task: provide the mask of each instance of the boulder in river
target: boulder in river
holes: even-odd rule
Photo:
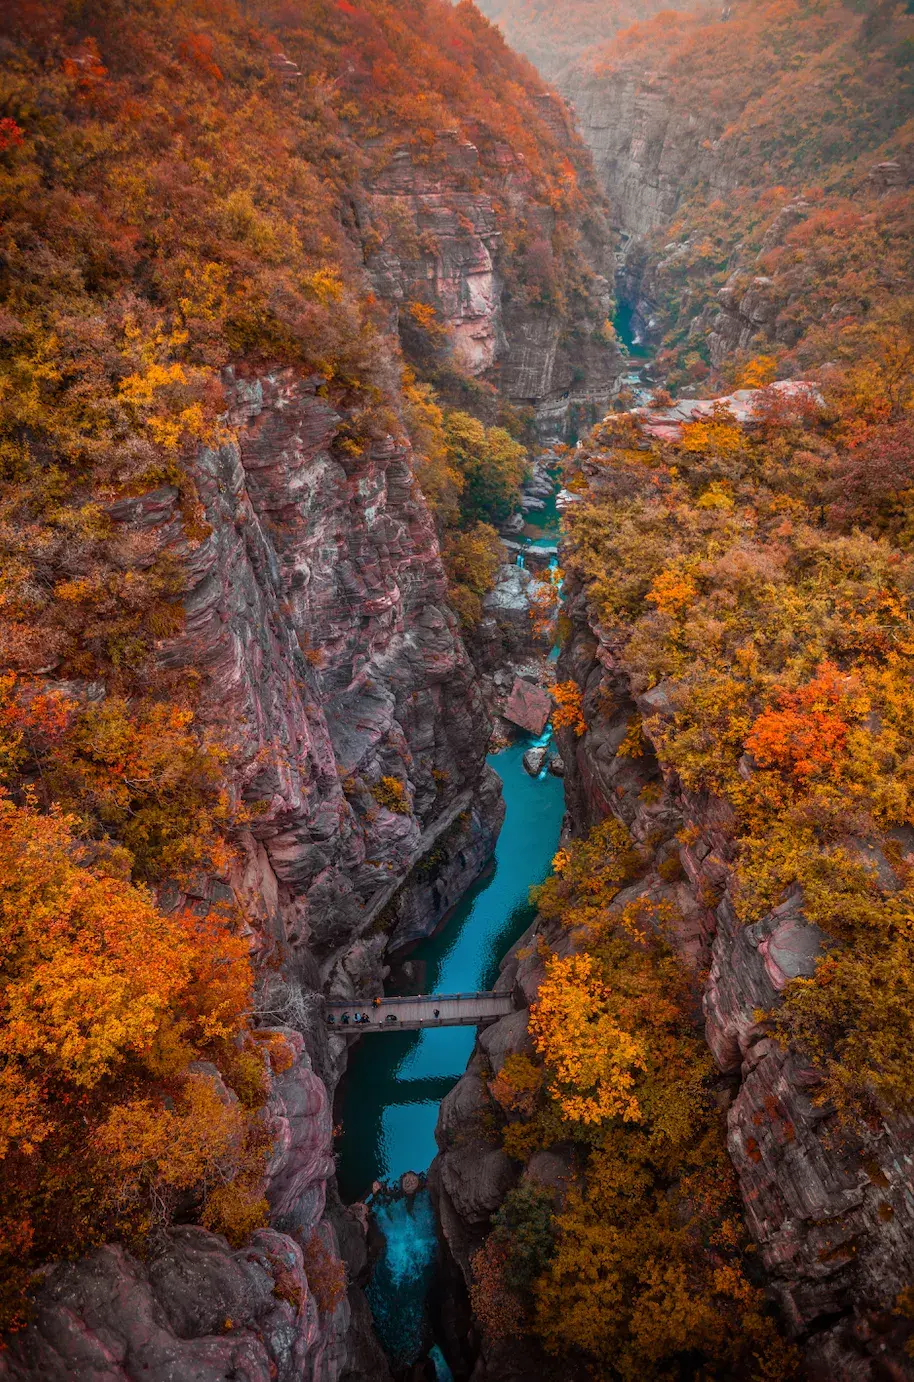
[[[548,754],[546,747],[531,747],[523,756],[523,765],[525,770],[533,777],[537,777],[541,771],[546,761]]]
[[[421,1187],[422,1183],[422,1179],[416,1172],[408,1171],[401,1176],[400,1185],[400,1189],[404,1195],[409,1196],[416,1194]]]
[[[552,699],[546,691],[530,682],[517,677],[502,714],[506,719],[535,736],[542,735],[552,710]]]
[[[516,512],[509,517],[501,526],[499,530],[502,534],[512,535],[519,534],[523,530],[525,523],[524,513]]]
[[[564,761],[559,755],[554,755],[549,759],[548,768],[549,773],[560,778],[564,777],[565,773],[565,766]]]

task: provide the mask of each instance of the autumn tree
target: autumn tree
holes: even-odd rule
[[[496,531],[489,523],[477,522],[468,529],[447,533],[442,544],[442,556],[448,576],[450,600],[466,628],[474,628],[482,616],[482,598],[494,588],[496,574],[505,557],[505,550]]]
[[[557,707],[552,711],[551,722],[555,730],[570,728],[578,738],[586,732],[587,725],[583,710],[583,700],[581,688],[572,680],[554,684],[550,692]]]
[[[462,521],[468,525],[479,521],[496,524],[503,522],[519,504],[521,486],[527,472],[526,450],[501,427],[489,427],[464,412],[450,412],[445,417],[445,433],[447,452],[451,466],[463,477],[464,487],[460,502]]]
[[[245,1034],[252,979],[246,943],[228,917],[161,912],[147,890],[128,881],[122,850],[89,848],[76,832],[78,821],[55,808],[44,815],[31,799],[19,806],[6,793],[0,796],[0,929],[3,946],[0,1035],[0,1155],[4,1163],[2,1220],[6,1309],[15,1313],[28,1265],[64,1250],[78,1252],[108,1232],[140,1235],[167,1218],[179,1192],[193,1191],[211,1223],[221,1222],[211,1197],[239,1177],[258,1221],[264,1214],[259,1186],[265,1146],[254,1118],[208,1078],[193,1074],[192,1063],[203,1058],[232,1075]]]
[[[587,955],[577,955],[564,959],[554,957],[547,962],[546,975],[531,1011],[530,1028],[536,1049],[542,1057],[550,1080],[550,1088],[566,1118],[594,1124],[612,1116],[635,1122],[642,1116],[634,1090],[636,1072],[644,1066],[640,1043],[618,1025],[595,962]]]

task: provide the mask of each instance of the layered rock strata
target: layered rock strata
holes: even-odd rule
[[[542,439],[571,440],[602,415],[619,384],[622,368],[619,352],[599,331],[612,309],[612,254],[605,234],[595,232],[600,218],[578,228],[591,275],[591,301],[573,318],[557,300],[544,300],[512,286],[509,261],[496,207],[497,198],[523,218],[525,236],[550,246],[559,228],[552,207],[535,197],[536,183],[522,156],[504,142],[488,149],[485,192],[478,186],[483,175],[478,147],[452,133],[441,137],[420,159],[408,148],[397,149],[371,180],[361,216],[364,228],[375,229],[376,249],[366,255],[367,268],[378,295],[393,308],[391,322],[397,324],[409,354],[439,356],[444,387],[448,367],[490,386],[493,406],[499,398],[532,409]],[[577,159],[581,149],[563,104],[552,93],[543,93],[541,103],[558,140]],[[595,185],[589,189],[595,201],[600,199]]]
[[[827,329],[831,316],[866,318],[883,292],[905,292],[904,260],[893,261],[891,235],[879,256],[880,274],[864,291],[847,281],[834,292],[822,264],[804,252],[804,222],[821,217],[822,204],[808,194],[810,180],[831,184],[836,207],[856,202],[866,224],[887,215],[882,204],[914,183],[914,164],[900,135],[902,101],[879,118],[859,121],[840,167],[822,141],[800,141],[781,165],[781,178],[767,177],[754,129],[767,126],[766,149],[793,147],[791,71],[808,60],[812,71],[828,43],[848,43],[839,60],[833,47],[817,71],[823,129],[829,128],[829,100],[841,100],[832,84],[842,63],[869,62],[868,39],[843,23],[812,41],[805,54],[784,55],[763,73],[749,56],[755,35],[728,25],[730,6],[721,13],[706,11],[701,29],[672,57],[660,41],[636,60],[623,42],[594,50],[563,70],[557,81],[573,112],[611,206],[618,237],[616,297],[628,310],[636,343],[657,345],[668,332],[684,350],[702,352],[715,369],[739,353],[782,347],[790,352],[816,323]],[[757,220],[737,219],[728,239],[705,213],[727,203],[756,206]],[[729,64],[732,68],[725,100],[714,87]]]
[[[194,543],[186,537],[178,489],[167,487],[112,505],[111,518],[152,553],[168,550],[183,573],[186,628],[158,649],[162,669],[187,671],[203,679],[201,705],[231,743],[235,792],[252,810],[239,839],[240,864],[224,880],[203,880],[188,894],[163,891],[164,907],[187,902],[199,912],[233,893],[244,902],[259,979],[260,1026],[280,1025],[295,1053],[293,1068],[273,1080],[267,1115],[274,1142],[267,1191],[273,1225],[239,1251],[201,1228],[178,1228],[165,1236],[142,1263],[121,1247],[106,1246],[77,1264],[51,1267],[33,1322],[0,1359],[0,1374],[14,1378],[185,1379],[212,1382],[231,1377],[383,1382],[388,1369],[372,1338],[367,1307],[357,1290],[326,1314],[307,1280],[309,1243],[338,1262],[341,1239],[355,1276],[364,1265],[364,1232],[327,1193],[334,1174],[331,1108],[333,1086],[345,1062],[345,1044],[326,1040],[321,996],[379,993],[388,947],[430,932],[489,861],[503,814],[499,782],[484,764],[490,724],[446,594],[434,525],[414,479],[408,448],[387,438],[358,448],[338,444],[346,420],[317,395],[317,381],[288,372],[255,376],[236,371],[226,377],[235,441],[197,454],[193,472],[208,535]],[[232,1098],[214,1068],[199,1070]]]

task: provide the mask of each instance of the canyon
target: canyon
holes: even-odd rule
[[[791,1335],[802,1342],[804,1375],[821,1380],[910,1377],[909,1326],[890,1309],[911,1274],[910,1121],[902,1115],[847,1133],[816,1097],[822,1076],[773,1037],[768,1019],[791,979],[812,976],[829,940],[804,914],[802,893],[798,888],[751,927],[737,920],[730,894],[734,854],[732,807],[711,795],[686,791],[673,772],[660,770],[656,756],[672,711],[669,686],[641,690],[620,663],[579,581],[566,576],[564,608],[572,626],[560,657],[558,675],[570,677],[582,691],[586,731],[558,731],[571,831],[581,836],[608,819],[623,823],[640,858],[636,880],[616,893],[612,906],[620,912],[633,904],[675,918],[666,936],[702,995],[702,1024],[718,1072],[715,1099],[726,1120],[727,1148],[737,1175],[747,1226],[759,1250],[767,1287]],[[474,1261],[510,1188],[534,1188],[559,1206],[582,1175],[576,1152],[563,1139],[533,1152],[521,1169],[504,1151],[500,1134],[505,1112],[491,1088],[511,1058],[531,1055],[533,1048],[527,1017],[546,976],[543,955],[573,956],[582,940],[560,922],[538,918],[505,957],[495,990],[512,993],[519,1010],[482,1031],[464,1077],[443,1100],[436,1134],[440,1151],[429,1175],[452,1270],[472,1286]],[[522,1380],[555,1366],[530,1338],[486,1340],[473,1377]],[[625,750],[634,716],[644,728],[645,750],[634,759]],[[603,466],[583,467],[599,486]]]
[[[334,1188],[333,1098],[346,1064],[347,1042],[326,1032],[322,996],[366,999],[382,990],[389,952],[431,934],[490,862],[504,813],[499,780],[485,762],[491,724],[448,592],[435,523],[415,477],[420,461],[395,415],[366,438],[363,406],[329,398],[325,376],[293,366],[264,368],[239,354],[220,367],[222,442],[197,445],[186,464],[196,503],[195,536],[187,531],[184,481],[109,499],[104,510],[115,542],[142,554],[137,576],[165,561],[175,573],[183,628],[157,640],[148,677],[199,685],[200,721],[231,743],[231,792],[246,814],[230,868],[159,888],[160,906],[202,917],[231,902],[242,908],[256,976],[257,1038],[283,1042],[293,1055],[288,1069],[269,1071],[264,1120],[273,1141],[265,1182],[270,1224],[239,1249],[194,1223],[160,1232],[151,1258],[114,1243],[50,1268],[30,1323],[0,1356],[0,1373],[9,1378],[135,1377],[382,1379],[387,1373],[361,1289],[367,1262],[365,1209],[344,1207]],[[395,400],[400,353],[446,365],[442,389],[476,390],[482,412],[494,421],[502,402],[527,409],[540,442],[572,436],[603,414],[618,383],[622,359],[598,332],[612,304],[597,188],[576,213],[586,287],[560,305],[523,294],[503,245],[506,204],[531,240],[551,245],[558,218],[522,153],[484,129],[485,160],[467,135],[447,128],[418,150],[393,141],[360,176],[343,207],[347,235],[364,257],[352,283],[379,304],[382,318],[373,367]],[[557,97],[545,91],[531,94],[558,155],[588,173],[580,144]],[[268,60],[282,103],[306,87],[308,76],[290,55],[279,51]],[[107,685],[76,676],[44,683],[76,705],[102,704]],[[214,1065],[202,1060],[189,1068],[229,1108],[239,1101]],[[340,1299],[313,1281],[338,1274],[345,1259],[352,1286]]]
[[[696,76],[662,64],[675,25],[714,54],[740,46],[737,26],[718,14],[651,19],[656,6],[632,5],[597,33],[584,13],[580,37],[542,66],[561,96],[521,67],[470,6],[461,5],[456,52],[471,96],[445,67],[432,97],[407,85],[437,40],[412,53],[388,16],[342,4],[335,18],[316,6],[311,29],[270,5],[230,35],[268,94],[270,130],[294,118],[302,147],[321,130],[333,268],[314,271],[297,330],[317,336],[362,311],[358,360],[325,343],[283,359],[283,332],[244,347],[231,317],[206,385],[218,390],[218,421],[148,482],[100,483],[71,500],[70,531],[102,522],[113,565],[140,583],[167,568],[182,621],[155,634],[141,687],[192,686],[199,730],[227,745],[227,793],[238,808],[229,863],[154,885],[159,909],[209,919],[237,904],[254,969],[253,1028],[263,1059],[267,1221],[238,1244],[202,1225],[191,1197],[146,1241],[106,1241],[37,1268],[32,1316],[0,1353],[0,1377],[15,1382],[222,1380],[362,1382],[453,1376],[491,1382],[578,1375],[601,1364],[585,1354],[558,1360],[532,1330],[499,1339],[473,1313],[478,1257],[512,1192],[531,1189],[557,1218],[583,1183],[584,1154],[568,1135],[511,1156],[497,1080],[537,1050],[529,1019],[552,962],[585,953],[573,926],[525,911],[526,886],[545,878],[564,789],[563,850],[609,822],[624,829],[635,864],[610,903],[676,918],[666,937],[691,988],[691,1030],[703,1031],[714,1067],[705,1081],[737,1183],[753,1279],[805,1377],[856,1382],[912,1378],[910,1317],[899,1307],[914,1273],[910,1116],[882,1111],[848,1130],[821,1099],[822,1072],[773,1025],[791,981],[813,978],[833,945],[796,884],[748,926],[739,910],[737,814],[724,792],[686,783],[664,756],[680,710],[676,680],[638,676],[602,612],[573,522],[530,543],[538,513],[562,483],[566,510],[640,492],[630,459],[718,418],[713,401],[731,404],[728,421],[754,435],[777,406],[820,405],[816,334],[896,292],[905,272],[899,196],[910,188],[910,157],[883,119],[892,85],[828,194],[891,241],[879,284],[821,282],[804,252],[824,194],[806,191],[811,161],[760,169],[746,130],[791,100],[790,77],[687,111]],[[379,1259],[384,1202],[360,1187],[345,1204],[336,1173],[347,1152],[334,1119],[371,1080],[349,1038],[327,1027],[325,998],[361,1005],[415,975],[491,873],[506,813],[498,762],[540,752],[510,791],[529,811],[550,760],[544,718],[556,680],[578,699],[580,727],[556,719],[557,772],[521,885],[488,899],[526,927],[520,938],[492,917],[485,946],[511,941],[494,988],[512,995],[517,1010],[480,1031],[465,1071],[441,1101],[427,1183],[440,1242],[436,1328],[423,1324],[415,1356],[392,1364],[379,1343],[365,1291]],[[415,379],[438,401],[521,437],[534,463],[474,627],[449,600],[445,526],[421,480],[433,450],[416,424]],[[25,660],[18,672],[84,710],[119,692],[121,671],[57,653]],[[889,852],[875,833],[856,842],[885,900],[906,886],[911,840],[901,827]],[[79,116],[105,121],[111,96],[88,86],[105,37],[67,41]],[[656,354],[645,370],[684,396],[623,408],[632,373],[621,320]],[[254,204],[229,208],[246,253],[274,267],[284,259]],[[493,3],[483,7],[512,36],[521,23],[535,60],[554,19]],[[729,198],[740,213],[779,172],[785,175],[749,228],[705,223]],[[758,353],[779,352],[778,389],[746,388],[736,369]],[[174,50],[221,99],[223,70],[186,40]],[[240,1096],[209,1059],[187,1066],[231,1110]],[[217,295],[183,314],[204,341],[219,335]],[[494,114],[474,103],[495,71],[517,104]],[[701,512],[734,508],[718,458]],[[588,47],[639,18],[649,22],[610,53]],[[169,387],[202,365],[155,364]],[[606,415],[630,419],[621,443],[600,433]],[[848,59],[837,5],[824,35]],[[565,570],[560,607],[547,578],[557,559]],[[397,105],[400,80],[427,126]],[[292,294],[277,278],[269,283],[270,310]],[[524,855],[524,824],[512,821],[509,849]],[[430,4],[438,35],[450,32],[450,12]],[[117,80],[140,92],[132,55]],[[823,65],[823,107],[839,83]]]
[[[803,891],[796,886],[750,927],[735,912],[734,808],[712,793],[686,789],[675,771],[660,763],[677,707],[674,683],[645,684],[619,657],[620,631],[604,627],[565,546],[563,613],[569,626],[556,674],[579,688],[586,730],[557,732],[566,775],[569,838],[582,837],[608,819],[622,823],[641,859],[637,881],[619,892],[613,904],[621,915],[633,903],[676,916],[668,939],[701,993],[703,1026],[719,1077],[718,1094],[747,1224],[786,1331],[802,1345],[803,1375],[824,1379],[911,1376],[907,1325],[893,1310],[911,1276],[910,1125],[905,1115],[875,1117],[863,1129],[843,1130],[819,1096],[821,1072],[772,1036],[770,1016],[793,980],[811,980],[833,941],[805,913]],[[687,397],[639,407],[642,441],[682,438],[682,419],[711,413],[695,380],[754,352],[777,352],[786,376],[810,359],[806,334],[860,308],[804,260],[805,224],[824,221],[820,190],[808,201],[802,177],[816,171],[807,152],[782,166],[786,185],[767,193],[755,164],[754,121],[772,129],[772,107],[796,97],[796,83],[784,72],[781,91],[767,84],[770,74],[740,63],[739,46],[757,41],[749,8],[734,14],[664,17],[552,73],[573,109],[611,203],[618,240],[617,292],[634,346],[650,346]],[[543,955],[570,956],[586,943],[556,922],[540,919],[505,959],[497,988],[513,993],[520,1011],[481,1033],[466,1075],[442,1104],[431,1180],[453,1269],[472,1291],[483,1249],[508,1195],[533,1188],[561,1207],[583,1174],[574,1150],[560,1139],[517,1164],[502,1149],[506,1103],[498,1088],[508,1061],[532,1057],[535,1045],[522,1011],[536,1004],[546,973]],[[911,187],[905,139],[877,122],[856,140],[840,191],[851,214],[878,225],[895,215],[892,199]],[[486,1338],[474,1377],[519,1378],[549,1374],[554,1363],[530,1340]],[[608,486],[614,455],[589,439],[580,455],[576,498],[590,501]],[[859,846],[889,895],[901,882],[876,843]],[[819,50],[820,91],[836,81],[828,41],[843,51],[848,36],[832,29]],[[721,233],[728,198],[738,212],[753,185],[762,199],[751,217]],[[717,84],[711,105],[688,106],[698,72]],[[722,398],[716,397],[740,420],[753,392]],[[888,254],[881,277],[906,292],[907,282]],[[639,724],[644,749],[631,756],[631,726]],[[739,69],[745,83],[725,89],[730,64]],[[896,110],[900,128],[911,102],[899,93]],[[517,16],[494,13],[510,35]],[[879,43],[877,19],[863,42]]]

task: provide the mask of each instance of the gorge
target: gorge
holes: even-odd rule
[[[15,1382],[230,1382],[699,1378],[895,1382],[914,1376],[914,1088],[911,1077],[914,822],[910,614],[914,340],[911,268],[914,19],[903,4],[749,0],[710,9],[488,2],[481,7],[541,68],[541,77],[468,0],[28,1],[0,13],[0,646],[0,908],[5,952],[0,1017],[0,1377]],[[326,1001],[367,1012],[380,994],[447,993],[496,987],[516,1009],[488,1027],[358,1035],[327,1021]]]

